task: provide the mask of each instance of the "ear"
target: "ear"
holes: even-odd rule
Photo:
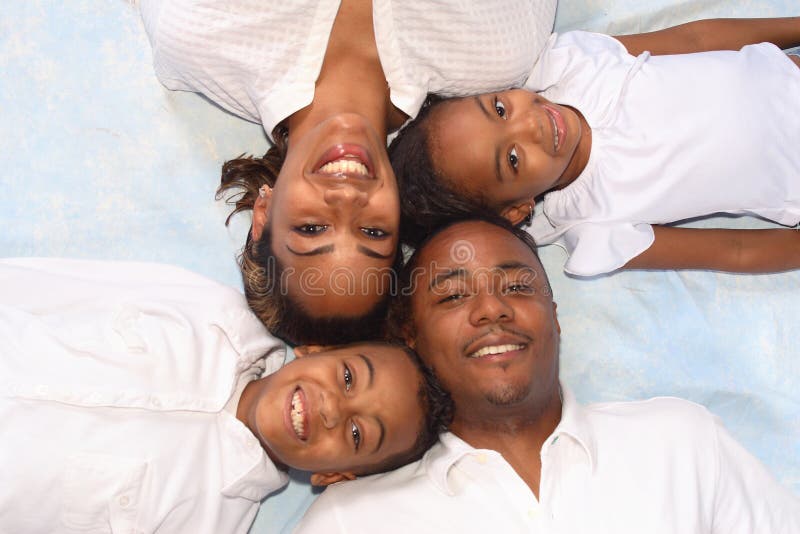
[[[253,206],[253,211],[251,233],[252,239],[256,241],[260,240],[264,228],[267,222],[269,208],[271,203],[272,193],[272,188],[266,185],[261,188]]]
[[[341,473],[337,472],[332,472],[330,473],[312,473],[310,480],[312,485],[317,486],[325,486],[345,480],[356,480],[356,475],[351,472],[345,472]]]
[[[532,200],[527,200],[507,207],[500,211],[501,216],[508,220],[515,226],[519,225],[521,223],[532,214],[533,208],[535,202]]]
[[[331,349],[329,346],[317,345],[303,345],[292,348],[296,358],[301,358],[309,355],[315,353],[316,353]]]

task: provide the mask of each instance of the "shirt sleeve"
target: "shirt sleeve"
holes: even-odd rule
[[[654,240],[654,234],[651,225],[644,223],[578,223],[567,228],[556,241],[565,248],[570,256],[565,265],[565,271],[576,276],[591,276],[608,273],[620,268],[651,246]]]
[[[800,533],[800,500],[778,482],[767,470],[764,465],[734,440],[722,425],[719,418],[715,417],[718,467],[712,532],[716,534],[740,534],[759,532],[778,534]]]

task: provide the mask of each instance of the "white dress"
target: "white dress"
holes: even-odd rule
[[[249,120],[262,123],[267,134],[286,117],[311,103],[339,1],[331,0],[141,0],[141,12],[152,47],[156,75],[167,88],[199,92],[227,110]],[[413,118],[429,92],[454,96],[496,91],[523,84],[553,27],[556,0],[499,0],[432,2],[428,0],[372,0],[377,50],[389,85],[393,104]]]
[[[766,43],[748,46],[740,50],[664,56],[631,56],[620,42],[609,36],[584,32],[571,32],[551,37],[525,86],[542,90],[544,98],[579,109],[592,129],[592,151],[585,171],[566,188],[545,194],[543,209],[534,218],[530,231],[539,244],[559,243],[571,254],[564,269],[571,274],[587,276],[614,271],[648,248],[653,242],[652,224],[662,224],[720,212],[757,215],[790,227],[800,220],[800,70],[776,46]]]

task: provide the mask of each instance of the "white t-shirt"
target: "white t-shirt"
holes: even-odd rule
[[[249,120],[262,123],[268,135],[285,117],[310,104],[340,0],[141,0],[141,12],[152,47],[156,75],[167,88],[199,92],[227,110]],[[390,88],[391,103],[413,118],[429,92],[452,96],[489,92],[523,84],[553,27],[557,0],[499,0],[431,2],[427,0],[372,0],[374,30],[379,57]]]
[[[256,437],[224,407],[231,401],[240,375],[260,366],[267,374],[280,368],[285,354],[284,344],[270,336],[238,291],[179,268],[157,264],[40,259],[0,260],[0,485],[0,532],[136,532],[247,533],[262,499],[289,479],[270,462]]]
[[[701,406],[675,398],[658,398],[640,402],[594,404],[583,408],[565,391],[561,422],[539,452],[542,464],[539,500],[498,452],[473,448],[453,434],[443,434],[440,441],[421,460],[392,472],[329,486],[313,504],[295,531],[299,534],[338,533],[451,533],[676,534],[718,533],[723,534],[795,534],[800,531],[800,501],[776,482],[763,466],[728,435],[717,418]]]
[[[612,271],[647,249],[653,242],[652,226],[720,212],[758,215],[788,226],[800,222],[800,84],[800,71],[776,46],[766,43],[744,47],[740,50],[664,56],[631,56],[620,42],[609,36],[584,32],[570,32],[551,36],[526,85],[556,103],[569,105],[581,111],[592,129],[592,149],[586,169],[570,186],[546,194],[542,211],[536,214],[530,231],[539,244],[560,243],[570,254],[565,271],[586,276]]]

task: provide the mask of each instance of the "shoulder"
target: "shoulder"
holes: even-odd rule
[[[353,481],[342,482],[329,486],[313,503],[294,532],[311,534],[322,532],[369,531],[380,531],[388,516],[397,517],[403,512],[399,509],[406,503],[424,499],[427,491],[435,491],[429,480],[422,461],[418,461],[390,472],[359,478]]]
[[[655,440],[673,445],[678,441],[700,442],[714,444],[719,419],[702,405],[683,399],[672,397],[656,397],[647,400],[627,402],[614,402],[593,404],[586,407],[588,415],[596,430],[602,431],[606,430],[616,433],[624,430],[633,431],[647,440]]]

